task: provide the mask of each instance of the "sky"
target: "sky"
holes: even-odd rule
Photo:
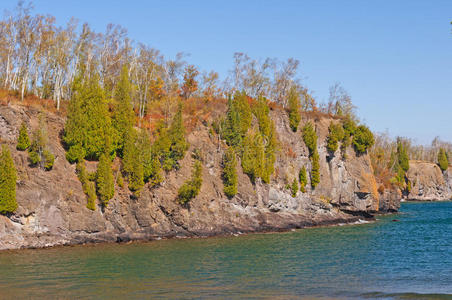
[[[277,58],[283,60],[292,57],[300,61],[300,75],[303,84],[309,88],[319,102],[327,100],[330,86],[338,81],[348,91],[358,109],[358,115],[373,131],[380,132],[388,131],[391,136],[404,136],[412,138],[418,143],[429,144],[436,135],[452,143],[452,24],[452,0],[404,0],[379,1],[347,0],[337,1],[315,0],[309,1],[297,0],[230,0],[226,1],[214,0],[148,0],[67,0],[34,0],[35,13],[55,15],[58,24],[64,25],[72,15],[82,22],[88,22],[95,31],[104,31],[108,23],[118,24],[128,29],[129,37],[159,50],[167,57],[174,57],[179,51],[189,54],[186,60],[206,71],[215,70],[224,78],[232,67],[234,52],[243,52],[254,59]],[[18,1],[12,0],[0,0],[0,10],[12,10]]]

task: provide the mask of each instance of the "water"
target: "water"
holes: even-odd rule
[[[0,299],[43,298],[81,298],[92,299],[115,298],[143,299],[206,298],[296,299],[300,298],[343,299],[357,298],[402,299],[452,299],[452,202],[437,203],[402,203],[401,214],[381,217],[378,222],[368,224],[306,229],[286,233],[260,234],[202,239],[166,240],[126,245],[111,244],[0,252]]]

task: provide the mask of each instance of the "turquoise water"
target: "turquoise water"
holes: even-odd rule
[[[452,299],[452,202],[438,203],[402,203],[401,214],[382,217],[376,223],[299,230],[285,233],[259,234],[203,239],[165,240],[125,245],[114,244],[0,252],[0,299],[45,298],[82,298],[86,299],[123,298],[133,299],[216,298],[288,299],[309,298],[334,299],[338,298],[421,299]]]

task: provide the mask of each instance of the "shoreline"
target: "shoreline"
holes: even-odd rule
[[[185,239],[197,239],[216,238],[256,234],[266,234],[285,233],[302,229],[321,228],[346,226],[367,224],[377,222],[377,216],[386,216],[398,214],[400,212],[376,212],[371,217],[357,216],[350,215],[350,218],[339,218],[332,220],[326,220],[318,222],[312,222],[309,224],[305,222],[298,224],[291,224],[285,227],[276,227],[264,226],[262,229],[252,230],[215,231],[206,233],[194,232],[187,234],[154,235],[143,233],[139,233],[134,237],[129,234],[123,234],[111,235],[111,239],[97,240],[94,238],[89,238],[84,241],[78,242],[75,239],[67,243],[57,243],[53,245],[38,247],[24,247],[4,249],[0,249],[0,253],[21,251],[26,250],[42,250],[71,247],[105,245],[114,244],[125,245],[139,243],[145,243],[162,240]]]

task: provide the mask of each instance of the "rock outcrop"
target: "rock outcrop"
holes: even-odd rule
[[[47,171],[29,167],[26,153],[14,150],[19,126],[23,120],[32,128],[38,126],[38,110],[9,105],[0,107],[0,140],[10,145],[18,171],[17,196],[19,207],[15,213],[7,216],[0,216],[0,249],[40,247],[91,242],[108,242],[169,237],[200,236],[246,232],[277,230],[355,221],[380,210],[394,211],[398,209],[400,199],[386,191],[384,195],[379,195],[368,155],[356,156],[351,146],[347,150],[347,159],[343,159],[339,150],[335,154],[328,153],[325,147],[329,123],[339,121],[321,114],[304,114],[301,124],[311,120],[316,126],[320,159],[320,183],[314,191],[308,183],[306,193],[299,193],[293,198],[286,186],[298,173],[303,164],[309,171],[311,166],[308,156],[308,150],[302,141],[301,132],[292,133],[286,113],[277,109],[270,112],[275,124],[280,144],[273,176],[270,185],[258,181],[254,185],[238,166],[239,185],[237,195],[230,200],[225,196],[223,190],[221,162],[224,146],[212,132],[206,123],[198,122],[187,137],[191,146],[187,154],[180,164],[180,169],[166,174],[164,182],[160,186],[150,189],[146,185],[138,198],[132,197],[127,188],[116,188],[115,196],[104,210],[99,205],[94,212],[86,208],[86,198],[75,172],[75,165],[68,164],[60,139],[65,119],[55,114],[47,114],[50,149],[56,156],[53,170]],[[203,168],[203,184],[199,195],[186,206],[182,206],[175,201],[178,189],[190,175],[193,162],[190,152],[198,148],[202,154]],[[96,162],[90,162],[92,169]]]
[[[407,197],[408,200],[425,201],[437,201],[452,200],[452,167],[449,167],[446,171],[442,172],[440,168],[435,164],[429,162],[419,161],[412,161],[410,163],[410,168],[407,173],[407,177],[411,184],[411,190]]]

